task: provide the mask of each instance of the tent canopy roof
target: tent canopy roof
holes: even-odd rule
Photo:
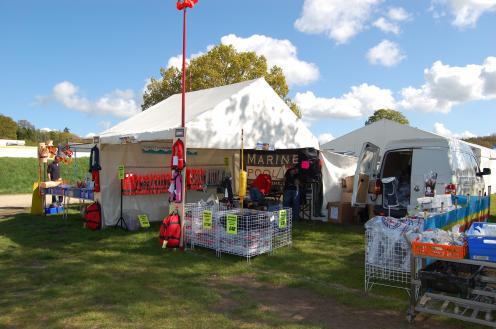
[[[318,141],[263,78],[257,79],[219,87],[190,92],[186,94],[186,113],[187,141],[188,147],[202,148],[237,149],[241,147],[241,129],[244,128],[246,147],[255,147],[257,142],[267,142],[278,148],[314,147],[318,149]],[[105,144],[118,144],[122,136],[132,136],[138,141],[146,141],[169,140],[173,139],[173,130],[181,125],[181,94],[175,94],[144,111],[114,126],[100,134],[101,142]]]

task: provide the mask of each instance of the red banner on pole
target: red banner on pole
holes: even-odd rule
[[[193,8],[196,3],[197,5],[198,1],[199,0],[183,0],[182,2],[180,1],[179,0],[176,4],[176,6],[178,10],[182,10],[186,8],[186,7]]]

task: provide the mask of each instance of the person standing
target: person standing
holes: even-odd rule
[[[300,206],[299,181],[298,170],[296,164],[286,171],[284,178],[283,197],[283,207],[292,207],[292,214],[294,221],[299,219]]]
[[[60,161],[58,156],[56,156],[51,164],[49,164],[47,168],[48,180],[51,181],[57,181],[61,179],[60,170],[60,165],[59,161]],[[58,203],[59,207],[62,204],[63,200],[63,196],[58,196]],[[52,204],[56,204],[57,202],[57,197],[54,195],[52,195]]]

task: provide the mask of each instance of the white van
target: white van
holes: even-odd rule
[[[352,205],[356,207],[363,207],[370,204],[374,205],[374,214],[387,214],[390,209],[393,217],[401,217],[406,214],[408,206],[416,206],[418,198],[431,194],[444,194],[454,192],[459,195],[482,195],[486,194],[483,176],[491,173],[490,168],[484,168],[482,172],[470,147],[465,143],[456,139],[442,138],[422,139],[399,140],[389,143],[385,148],[381,163],[379,163],[380,148],[371,143],[364,143],[357,165],[352,198]],[[384,178],[395,177],[396,181],[394,187],[396,195],[395,206],[387,207],[388,198],[384,195],[390,191],[392,187],[387,187]]]

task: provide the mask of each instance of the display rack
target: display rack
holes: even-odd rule
[[[426,291],[425,287],[423,287],[419,276],[419,272],[426,264],[427,257],[423,256],[412,256],[411,263],[411,281],[410,304],[407,316],[410,323],[414,323],[415,317],[418,313],[426,313],[435,315],[439,315],[486,326],[496,328],[496,289],[487,290],[487,285],[492,285],[496,288],[496,271],[494,276],[481,276],[479,284],[474,289],[470,289],[468,295],[464,298]],[[490,269],[496,269],[496,262],[490,262],[478,261],[467,259],[454,259],[436,258],[428,257],[429,261],[434,261],[438,260],[455,263],[474,265]]]
[[[365,269],[365,291],[369,292],[374,285],[379,285],[403,289],[410,294],[410,286],[411,281],[410,270],[410,245],[406,239],[402,236],[394,239],[387,235],[381,234],[375,230],[366,230],[365,238],[366,236]]]

